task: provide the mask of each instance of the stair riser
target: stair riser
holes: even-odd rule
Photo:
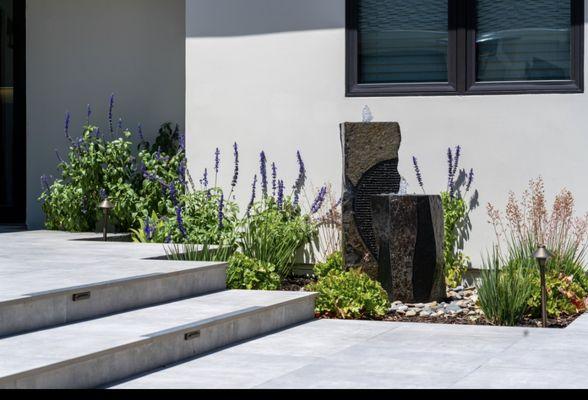
[[[223,265],[208,268],[184,272],[167,276],[136,279],[61,292],[49,295],[38,296],[18,302],[14,302],[4,305],[0,304],[0,337],[4,337],[56,326],[161,303],[223,290],[226,288],[226,269]],[[72,297],[76,294],[90,292],[90,299],[74,301]]]
[[[99,387],[178,362],[210,351],[312,319],[314,315],[314,297],[308,297],[270,307],[264,308],[197,326],[186,328],[173,332],[160,334],[154,337],[119,348],[69,361],[58,366],[52,366],[36,371],[32,371],[0,380],[0,388],[41,389],[79,389]],[[189,341],[185,340],[185,333],[200,330],[200,336]]]

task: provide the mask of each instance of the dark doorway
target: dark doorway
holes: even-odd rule
[[[25,84],[25,1],[19,0],[0,0],[0,224],[24,224],[26,217],[26,154],[25,147],[26,143]]]

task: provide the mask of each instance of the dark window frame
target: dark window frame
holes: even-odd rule
[[[584,93],[584,0],[572,0],[572,60],[572,80],[544,81],[476,82],[476,31],[475,26],[476,2],[468,0],[449,0],[449,10],[448,83],[397,83],[367,84],[359,83],[359,46],[357,22],[358,0],[346,0],[346,97],[423,96],[446,95],[528,94],[533,93]]]

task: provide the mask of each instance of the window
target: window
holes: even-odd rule
[[[347,96],[440,95],[531,93],[583,93],[583,60],[584,0],[421,0],[417,1],[395,0],[347,0]]]

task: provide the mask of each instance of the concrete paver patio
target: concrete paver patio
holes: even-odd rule
[[[398,323],[324,320],[316,321],[235,346],[117,385],[113,388],[588,388],[588,314],[564,330]]]

